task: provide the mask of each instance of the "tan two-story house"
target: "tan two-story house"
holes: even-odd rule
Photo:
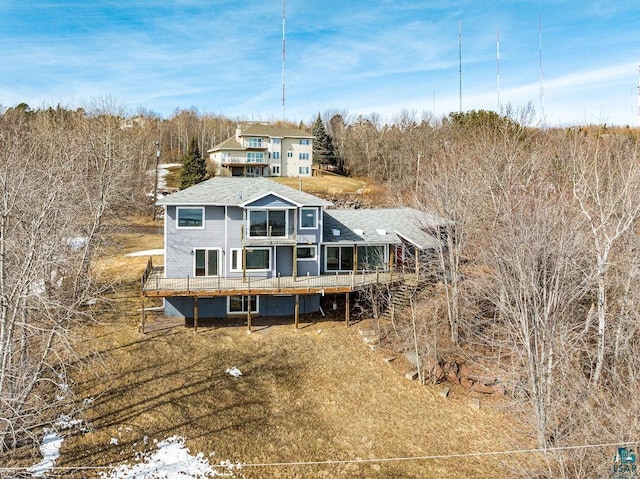
[[[233,176],[250,177],[270,177],[274,176],[307,177],[312,176],[313,143],[314,136],[302,130],[279,124],[242,122],[238,125],[234,136],[208,150],[210,161],[217,176],[225,170]]]

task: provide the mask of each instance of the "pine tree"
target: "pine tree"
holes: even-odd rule
[[[203,181],[206,179],[206,163],[200,152],[197,140],[194,136],[192,138],[188,148],[187,153],[183,158],[182,163],[182,168],[180,176],[180,189],[184,189],[194,185]]]
[[[318,113],[317,117],[312,127],[312,134],[314,135],[315,139],[313,143],[313,157],[316,163],[324,165],[336,165],[336,155],[332,139],[327,133],[323,122],[320,113]]]

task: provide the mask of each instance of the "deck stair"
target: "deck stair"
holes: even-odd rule
[[[389,305],[382,314],[382,318],[389,320],[399,311],[408,306],[415,295],[427,282],[425,279],[408,279],[400,283],[392,290]]]

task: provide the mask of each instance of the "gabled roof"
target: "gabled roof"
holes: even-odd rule
[[[421,249],[437,247],[438,242],[431,232],[444,222],[444,220],[412,208],[391,208],[387,209],[333,209],[324,211],[323,242],[328,243],[357,243],[378,244],[382,243],[395,244],[400,244],[402,240],[408,241]],[[340,230],[340,235],[334,235],[333,230]]]
[[[245,150],[246,148],[242,146],[235,136],[234,136],[216,145],[207,151],[208,152],[215,151],[223,149],[240,150]]]
[[[253,123],[241,124],[241,131],[238,136],[281,138],[307,138],[312,139],[316,137],[304,130],[280,124]],[[245,150],[247,149],[240,143],[235,135],[207,150],[207,152],[211,152],[221,150]]]
[[[276,195],[295,204],[306,206],[332,206],[330,202],[299,190],[265,178],[223,177],[215,177],[208,180],[167,196],[158,201],[158,205],[169,206],[202,206],[206,205],[233,206],[240,206],[264,197],[271,193]]]
[[[281,138],[287,137],[300,138],[314,138],[313,135],[303,130],[279,124],[269,124],[253,123],[241,129],[241,136],[261,136]]]

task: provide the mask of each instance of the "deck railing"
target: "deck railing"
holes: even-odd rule
[[[220,277],[200,276],[196,277],[170,278],[163,277],[162,270],[155,270],[145,280],[143,286],[143,293],[155,293],[170,292],[176,295],[182,292],[188,294],[194,292],[208,292],[220,294],[224,292],[243,291],[253,291],[257,293],[261,291],[272,293],[277,292],[285,293],[289,290],[313,292],[328,290],[346,289],[352,291],[373,284],[387,284],[402,279],[403,274],[393,271],[364,271],[356,273],[329,274],[297,276],[298,277],[277,275],[269,277],[265,274],[252,273],[242,277]]]

